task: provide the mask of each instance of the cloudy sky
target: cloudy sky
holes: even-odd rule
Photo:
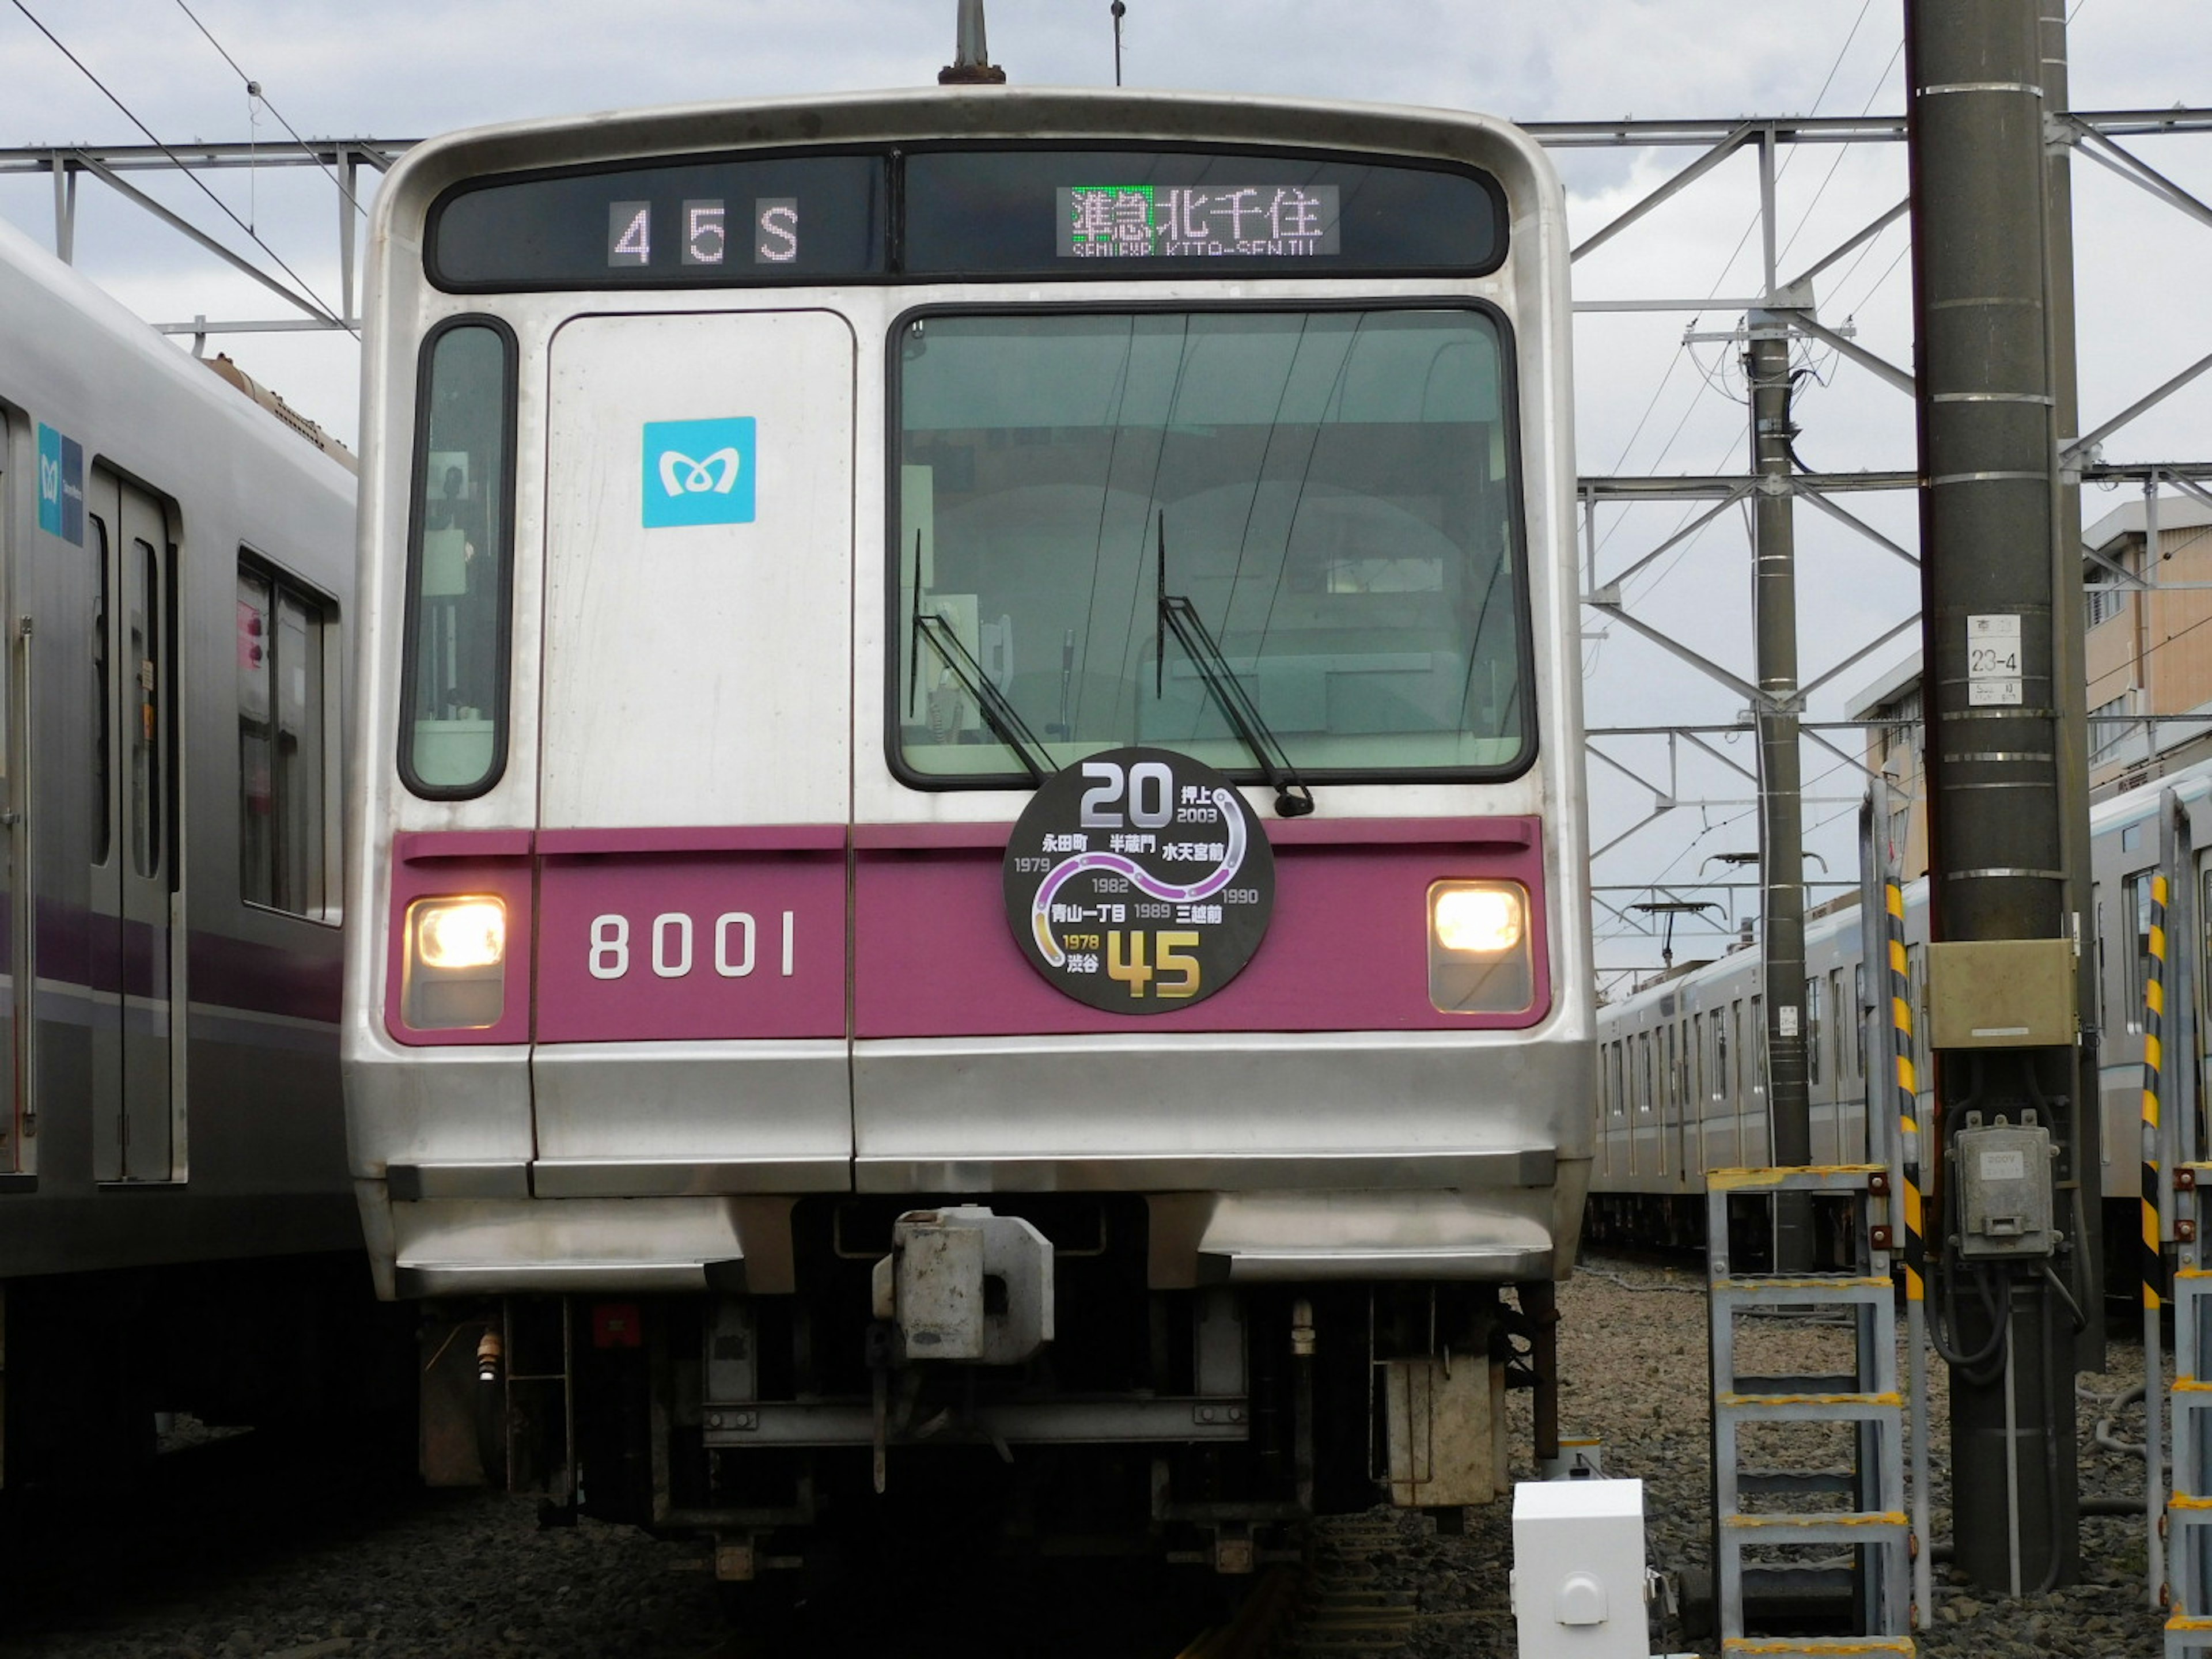
[[[34,15],[163,141],[329,137],[408,138],[494,120],[663,102],[927,83],[951,54],[955,0],[0,0],[0,145],[139,142],[131,123],[33,23]],[[1124,76],[1132,87],[1243,91],[1476,108],[1529,121],[1901,112],[1900,0],[1127,0]],[[1577,298],[1713,297],[1710,312],[1584,315],[1577,325],[1578,446],[1586,474],[1737,471],[1747,447],[1735,331],[1757,272],[1755,173],[1741,157],[1577,269]],[[2212,231],[2080,161],[2075,165],[2083,424],[2095,424],[2212,349]],[[2081,111],[2212,105],[2212,35],[2203,0],[2079,0],[2071,15],[2072,105]],[[275,315],[275,301],[91,182],[81,205],[78,263],[150,321]],[[1601,883],[1694,882],[1710,855],[1754,844],[1745,779],[1690,752],[1671,768],[1664,740],[1613,738],[1604,750],[1684,805],[1631,836],[1598,863]],[[1917,583],[1908,567],[1808,507],[1799,510],[1803,676],[1814,678],[1911,613]],[[1747,676],[1750,569],[1744,525],[1729,514],[1629,583],[1631,609]],[[1812,264],[1904,195],[1899,146],[1788,153],[1779,194],[1785,275]],[[1796,404],[1800,455],[1818,471],[1911,465],[1911,404],[1863,371],[1818,349],[1800,355],[1818,374]],[[1591,725],[1730,721],[1740,701],[1593,612],[1585,615]],[[1107,0],[992,0],[992,55],[1024,84],[1110,84],[1114,62]],[[263,171],[217,176],[214,189],[319,294],[338,291],[335,191],[319,173]],[[1896,363],[1910,362],[1909,272],[1901,223],[1826,272],[1816,286],[1819,317]],[[262,335],[216,343],[349,440],[357,428],[350,339]],[[1560,152],[1579,240],[1692,158],[1687,150]],[[2110,459],[2212,458],[2212,375],[2107,443]],[[1806,818],[1836,875],[1849,878],[1855,775],[1808,748]],[[1599,580],[1610,580],[1686,521],[1681,507],[1647,507],[1601,516]],[[2128,141],[2146,161],[2212,200],[2212,137]],[[1600,845],[1633,828],[1652,798],[1603,764],[1593,768]],[[52,236],[52,188],[45,178],[0,177],[0,213],[43,241]],[[1830,720],[1909,647],[1903,640],[1838,675],[1812,710]],[[241,248],[246,240],[191,185],[146,181],[147,189]],[[1600,910],[1600,965],[1654,963],[1657,948]],[[1911,501],[1856,495],[1845,504],[1886,535],[1912,544]],[[2089,521],[2124,498],[2089,492]],[[1718,745],[1748,767],[1747,741]]]

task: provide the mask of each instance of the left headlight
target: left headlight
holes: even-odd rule
[[[1534,994],[1528,899],[1526,890],[1517,882],[1441,881],[1429,890],[1429,978],[1432,1002],[1440,1012],[1468,1013],[1519,1012],[1532,1006]]]
[[[496,1024],[504,1008],[505,904],[497,897],[466,896],[416,900],[405,913],[406,947],[401,1012],[403,1023],[415,1030],[478,1029]]]

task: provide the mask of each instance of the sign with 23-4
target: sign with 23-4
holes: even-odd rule
[[[1262,826],[1230,782],[1211,767],[1167,750],[1129,748],[1103,752],[1065,769],[1042,782],[1016,825],[1002,866],[1006,915],[1018,945],[1037,971],[1062,993],[1091,1006],[1123,1014],[1164,1013],[1213,995],[1245,967],[1259,947],[1272,913],[1274,866]]]

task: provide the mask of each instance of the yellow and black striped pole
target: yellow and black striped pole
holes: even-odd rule
[[[2163,1278],[2160,1173],[2159,1146],[2166,941],[2165,915],[2168,893],[2166,876],[2160,872],[2152,877],[2145,997],[2142,1106],[2141,1266],[2143,1302],[2147,1312],[2160,1308]]]
[[[1918,1135],[1917,1079],[1913,1055],[1911,985],[1905,934],[1905,909],[1902,889],[1895,880],[1885,880],[1885,927],[1895,1057],[1897,1111],[1907,1154],[1902,1162],[1901,1213],[1904,1224],[1904,1267],[1908,1301],[1921,1302],[1924,1295],[1925,1255]]]

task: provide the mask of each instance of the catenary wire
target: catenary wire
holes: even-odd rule
[[[26,0],[11,0],[16,9],[70,61],[112,105],[204,194],[288,276],[325,319],[355,332],[319,293],[224,202],[222,198],[138,118],[130,107],[29,9]]]
[[[365,216],[366,209],[329,166],[325,165],[293,125],[269,99],[258,82],[249,75],[184,0],[176,0],[177,4],[202,35],[245,83],[251,95],[269,111],[300,147],[316,160],[316,163],[353,211]]]

